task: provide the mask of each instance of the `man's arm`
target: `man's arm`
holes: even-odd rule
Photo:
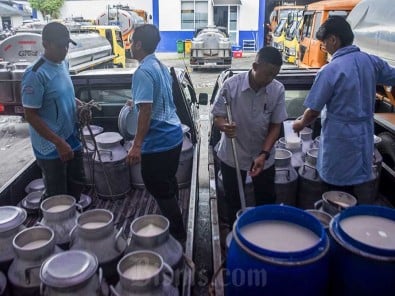
[[[293,127],[294,131],[298,133],[299,132],[305,127],[311,123],[319,116],[320,112],[309,108],[307,108],[304,113],[301,119],[298,119],[294,121]]]
[[[128,151],[128,162],[134,164],[132,163],[137,163],[141,161],[141,147],[144,139],[148,131],[150,126],[152,107],[152,103],[140,103],[139,106],[138,120],[138,124],[136,134],[134,139],[132,148]]]
[[[38,113],[37,109],[31,108],[25,108],[24,109],[26,121],[36,130],[38,134],[55,145],[58,152],[61,160],[65,162],[72,159],[74,155],[73,151],[70,146],[66,141],[51,130],[41,118]]]
[[[270,153],[271,150],[278,138],[280,134],[281,128],[282,123],[270,123],[268,130],[268,133],[266,137],[262,147],[262,151],[266,151]],[[252,168],[250,172],[250,176],[254,177],[260,174],[263,169],[264,169],[264,165],[266,160],[266,154],[261,154],[254,160]]]

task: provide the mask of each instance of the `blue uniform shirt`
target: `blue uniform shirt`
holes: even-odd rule
[[[51,62],[43,56],[26,69],[22,79],[22,102],[24,107],[37,109],[39,115],[48,127],[56,134],[66,140],[74,151],[81,148],[81,144],[77,136],[78,129],[77,129],[76,106],[74,88],[69,74],[67,62],[57,63]],[[44,159],[54,159],[59,157],[55,145],[39,135],[35,129],[30,126],[30,136],[34,152],[37,158]]]
[[[372,168],[374,143],[373,144],[374,126],[373,117],[375,100],[376,84],[395,85],[395,69],[391,67],[384,61],[376,56],[361,52],[358,47],[351,45],[337,50],[334,54],[330,63],[324,66],[317,75],[311,90],[303,105],[316,111],[320,111],[326,106],[326,115],[322,117],[322,126],[319,153],[317,163],[317,169],[321,178],[326,182],[337,186],[355,185],[369,181],[373,178]]]
[[[168,70],[165,66],[161,64],[154,54],[150,54],[143,59],[132,77],[132,97],[137,107],[141,103],[152,103],[152,109],[151,120],[149,130],[144,139],[141,149],[142,153],[153,153],[167,151],[181,144],[183,139],[183,135],[180,121],[176,113],[176,108],[173,101],[172,88],[172,79]]]

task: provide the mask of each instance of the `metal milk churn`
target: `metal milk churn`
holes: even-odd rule
[[[305,127],[300,132],[300,137],[302,141],[302,147],[303,159],[309,149],[312,148],[313,141],[312,136],[313,131],[311,128]]]
[[[10,102],[14,101],[12,86],[11,79],[11,73],[9,67],[10,66],[9,62],[2,61],[1,63],[0,61],[0,101],[5,102]]]
[[[193,146],[190,135],[189,130],[190,128],[186,125],[182,124],[183,135],[183,139],[182,148],[180,156],[179,163],[176,174],[177,181],[180,188],[184,188],[190,185],[192,173],[193,157]]]
[[[29,228],[23,230],[16,235],[13,242],[13,246],[15,253],[15,257],[8,271],[8,278],[11,284],[11,289],[14,295],[38,295],[40,286],[39,270],[44,260],[53,254],[61,252],[61,249],[55,245],[55,236],[53,230],[45,226],[37,226]]]
[[[21,208],[13,206],[2,206],[0,209],[0,270],[6,273],[10,264],[14,257],[13,244],[13,240],[16,234],[24,228],[23,224],[27,218],[27,214],[25,210]]]
[[[42,202],[40,206],[43,216],[39,224],[45,225],[49,227],[54,231],[55,235],[55,243],[63,249],[67,249],[70,241],[70,237],[69,234],[71,230],[76,225],[76,221],[78,214],[76,208],[77,206],[75,198],[69,195],[56,195],[46,199]]]
[[[161,215],[156,215],[147,215],[136,218],[130,225],[130,243],[127,249],[126,253],[141,250],[149,250],[157,253],[162,256],[163,260],[175,271],[182,266],[182,262],[183,252],[181,244],[169,233],[169,220],[165,217]]]
[[[70,250],[53,255],[45,260],[40,269],[40,278],[42,283],[40,289],[40,295],[45,296],[97,296],[108,295],[109,291],[100,268],[98,270],[98,261],[95,255],[82,250]]]
[[[285,137],[280,137],[282,138],[279,138],[275,145],[275,148],[278,148],[285,149],[286,142],[285,141]]]
[[[289,205],[296,206],[296,201],[298,182],[298,175],[295,169],[291,163],[292,153],[285,149],[276,148],[275,153],[275,185],[276,199],[276,203],[283,203]]]
[[[95,147],[93,142],[93,138],[97,135],[103,132],[103,128],[99,126],[94,125],[90,125],[91,133],[88,128],[88,127],[85,126],[82,131],[85,141],[86,147],[84,147],[84,153],[83,162],[87,185],[93,185],[93,178],[94,162],[93,158]],[[92,136],[91,134],[92,131]]]
[[[126,162],[127,152],[123,146],[121,145],[122,137],[118,132],[104,132],[95,137],[98,146],[98,150],[94,155],[94,173],[96,193],[103,198],[108,198],[121,197],[131,190],[129,167]]]
[[[137,163],[129,166],[130,170],[130,181],[133,187],[139,189],[144,189],[145,187],[141,172],[141,163]],[[129,151],[133,144],[133,141],[126,141],[124,145],[126,151]]]
[[[118,264],[117,269],[120,280],[115,287],[110,287],[112,296],[136,296],[140,295],[161,296],[178,296],[179,294],[178,289],[172,285],[174,278],[174,273],[170,266],[166,263],[164,261],[160,255],[154,252],[145,250],[147,251],[137,251],[129,253],[122,258]]]
[[[334,191],[327,191],[322,194],[322,199],[315,203],[315,208],[323,211],[333,216],[337,215],[339,213],[343,210],[353,206],[357,206],[357,199],[352,195],[346,192],[338,191],[332,190]]]
[[[110,283],[113,279],[115,283],[117,280],[116,266],[119,260],[122,256],[126,247],[126,239],[122,236],[123,228],[121,228],[117,233],[114,223],[114,217],[111,211],[103,209],[94,209],[82,213],[77,219],[77,224],[70,234],[71,240],[70,249],[76,250],[77,249],[84,250],[96,255],[98,262],[103,271],[104,276]]]
[[[319,148],[320,142],[320,136],[318,136],[313,140],[312,145],[311,149],[312,148]]]
[[[17,102],[21,102],[21,83],[23,75],[26,69],[30,64],[30,62],[17,62],[13,64],[12,63],[11,72],[11,76],[13,83],[13,96],[15,101]]]
[[[299,181],[297,201],[297,206],[303,209],[310,209],[314,208],[314,203],[321,198],[324,191],[320,177],[316,168],[316,164],[318,155],[318,148],[312,148],[307,151],[304,164],[300,167],[298,171],[299,177]]]

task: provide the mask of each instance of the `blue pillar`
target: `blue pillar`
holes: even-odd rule
[[[264,32],[265,20],[266,0],[259,0],[259,4],[258,9],[259,13],[258,22],[258,39],[257,37],[258,42],[257,46],[258,50],[265,45],[265,39]]]
[[[153,10],[152,12],[153,22],[154,25],[159,28],[159,0],[152,0],[152,4]]]

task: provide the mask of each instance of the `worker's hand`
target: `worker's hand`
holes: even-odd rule
[[[301,117],[297,119],[294,122],[292,127],[293,127],[294,132],[298,133],[305,127],[303,121],[303,117]]]
[[[236,123],[234,122],[230,123],[224,123],[221,130],[224,132],[227,137],[231,138],[235,138],[236,136]]]
[[[133,144],[131,148],[129,149],[127,157],[127,162],[129,165],[133,165],[141,162],[141,147],[137,145]]]
[[[260,174],[264,168],[265,160],[265,155],[263,154],[261,155],[259,155],[253,162],[252,167],[251,165],[251,170],[249,171],[249,175],[252,177],[254,177]]]
[[[133,109],[134,107],[134,103],[133,99],[128,99],[125,104],[126,105],[130,107],[130,109]]]
[[[62,139],[56,146],[56,148],[60,157],[60,159],[64,162],[68,161],[74,158],[74,153],[70,146],[66,141]]]

